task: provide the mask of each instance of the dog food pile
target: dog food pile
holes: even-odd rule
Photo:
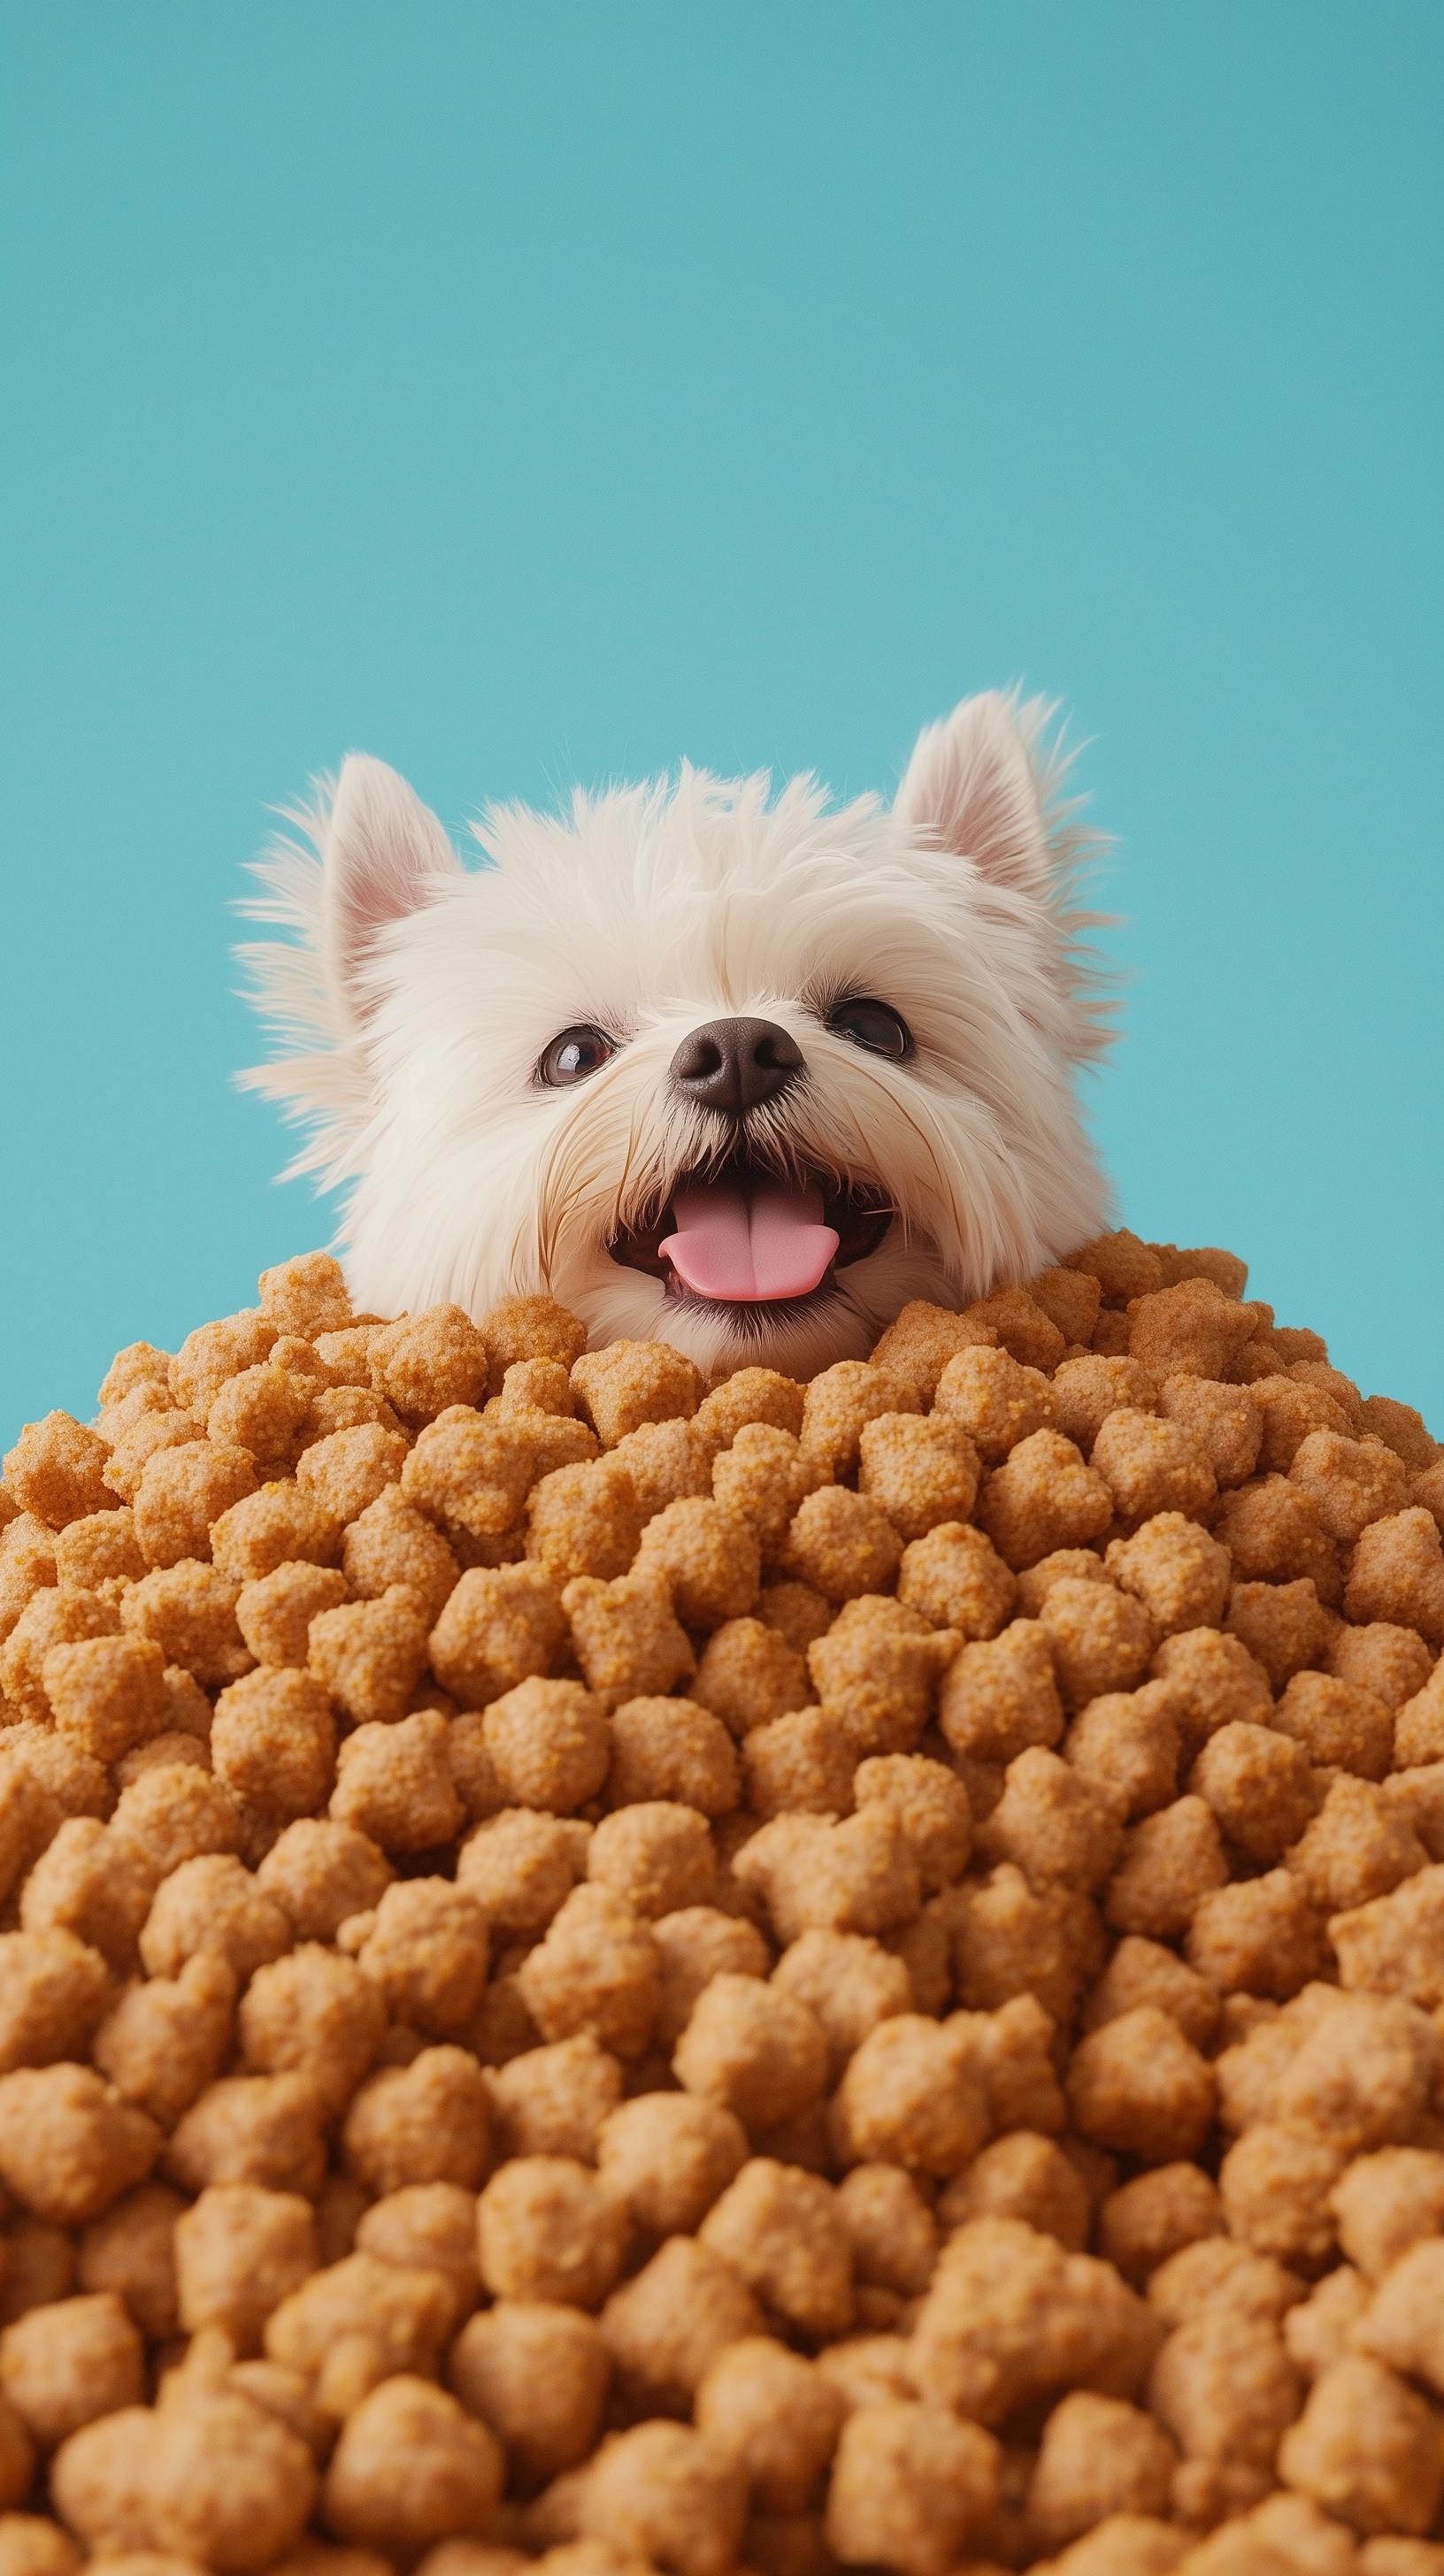
[[[1070,2576],[1441,2576],[1444,2542],[1444,1454],[1409,1407],[1357,1391],[1314,1336],[1245,1301],[1242,1262],[1117,1235],[961,1314],[911,1305],[873,1352],[802,1385],[755,1367],[710,1386],[664,1345],[586,1349],[580,1324],[547,1298],[384,1321],[352,1313],[337,1265],[314,1253],[263,1275],[258,1308],[116,1357],[92,1427],[53,1412],[9,1452],[0,1514],[0,2576],[66,2576],[92,2555],[114,2576],[528,2576],[944,2576],[1035,2567]]]

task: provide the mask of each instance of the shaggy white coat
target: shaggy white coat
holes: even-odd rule
[[[660,1337],[714,1371],[756,1360],[801,1375],[866,1351],[908,1298],[956,1305],[1035,1271],[1101,1231],[1109,1196],[1074,1097],[1075,1071],[1107,1042],[1103,980],[1079,938],[1099,916],[1076,910],[1078,866],[1096,844],[1059,796],[1064,764],[1044,746],[1047,707],[988,693],[922,732],[891,811],[870,795],[834,811],[814,779],[722,781],[684,765],[677,780],[574,797],[565,817],[499,806],[473,827],[485,863],[465,868],[437,819],[383,763],[355,755],[297,822],[312,848],[284,842],[256,867],[264,892],[246,909],[293,935],[247,948],[255,1001],[283,1052],[246,1077],[310,1131],[292,1168],[347,1190],[341,1252],[357,1307],[389,1315],[452,1300],[477,1318],[508,1295],[545,1289],[585,1319],[593,1339]],[[607,1244],[716,1150],[717,1119],[668,1085],[673,1052],[693,1027],[729,1014],[778,1022],[804,1051],[806,1078],[750,1118],[746,1143],[755,1162],[881,1185],[897,1212],[880,1248],[787,1309],[737,1308],[669,1294],[661,1280],[615,1263]],[[847,994],[883,999],[910,1024],[917,1052],[895,1064],[828,1030],[826,1012]],[[548,1040],[573,1023],[596,1023],[617,1042],[617,1054],[575,1089],[543,1089],[535,1071]]]

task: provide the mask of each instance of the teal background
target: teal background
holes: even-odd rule
[[[1120,836],[1110,887],[1129,990],[1126,1041],[1091,1097],[1126,1219],[1145,1234],[1237,1247],[1283,1321],[1315,1325],[1361,1384],[1420,1403],[1444,1433],[1441,1279],[1441,294],[1444,17],[1435,0],[1054,0],[486,6],[439,0],[36,0],[0,11],[3,1023],[0,1440],[56,1402],[86,1414],[110,1352],[248,1302],[259,1267],[328,1233],[302,1185],[273,1188],[284,1146],[271,1112],[228,1086],[256,1049],[229,954],[242,869],[279,804],[355,745],[395,761],[455,829],[485,800],[696,762],[819,769],[840,792],[893,785],[918,725],[973,688],[1020,678],[1067,701],[1099,820]]]

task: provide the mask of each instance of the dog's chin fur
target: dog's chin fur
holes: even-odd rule
[[[509,1295],[546,1290],[584,1319],[594,1344],[628,1336],[670,1341],[711,1375],[755,1361],[804,1377],[840,1358],[863,1356],[909,1298],[954,1305],[1032,1273],[1101,1230],[1109,1200],[1073,1095],[1075,1069],[1106,1043],[1106,999],[1079,936],[1093,918],[1074,909],[1076,873],[1092,842],[1058,797],[1063,766],[1041,748],[1047,709],[988,695],[923,733],[891,812],[870,796],[838,810],[809,778],[771,798],[765,777],[726,783],[685,767],[676,782],[576,797],[566,819],[493,808],[475,829],[485,863],[466,870],[436,819],[382,763],[354,756],[299,822],[316,852],[285,842],[257,866],[264,891],[249,911],[297,935],[248,948],[257,1004],[283,1043],[280,1058],[246,1077],[310,1130],[294,1166],[348,1192],[342,1246],[357,1306],[387,1315],[451,1300],[478,1318]],[[836,1268],[808,1298],[741,1306],[701,1299],[612,1256],[627,1231],[654,1220],[679,1181],[741,1145],[754,1168],[865,1190],[894,1211],[878,1247]],[[674,1052],[697,1025],[738,1014],[778,1023],[800,1046],[806,1071],[734,1135],[669,1081]],[[915,1051],[901,1062],[878,1057],[827,1026],[827,1013],[849,994],[884,1000],[911,1028]],[[557,1032],[581,1022],[601,1027],[617,1051],[573,1088],[544,1088],[538,1061]]]

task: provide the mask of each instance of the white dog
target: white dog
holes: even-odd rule
[[[576,796],[564,820],[504,806],[474,826],[486,863],[465,869],[440,824],[392,769],[356,755],[301,824],[317,855],[285,843],[257,868],[267,892],[247,909],[300,935],[249,949],[257,1003],[288,1051],[247,1078],[313,1131],[294,1168],[348,1186],[346,1274],[359,1306],[389,1315],[451,1300],[478,1317],[508,1295],[546,1289],[585,1320],[593,1340],[663,1338],[713,1373],[756,1360],[801,1375],[867,1351],[907,1298],[957,1305],[1037,1270],[1101,1231],[1108,1194],[1073,1096],[1074,1070],[1107,1042],[1100,976],[1082,948],[1074,882],[1093,841],[1058,797],[1064,765],[1042,743],[1048,708],[987,694],[922,732],[891,812],[869,795],[837,811],[808,776],[771,798],[765,776],[726,783],[684,766],[676,782]]]

